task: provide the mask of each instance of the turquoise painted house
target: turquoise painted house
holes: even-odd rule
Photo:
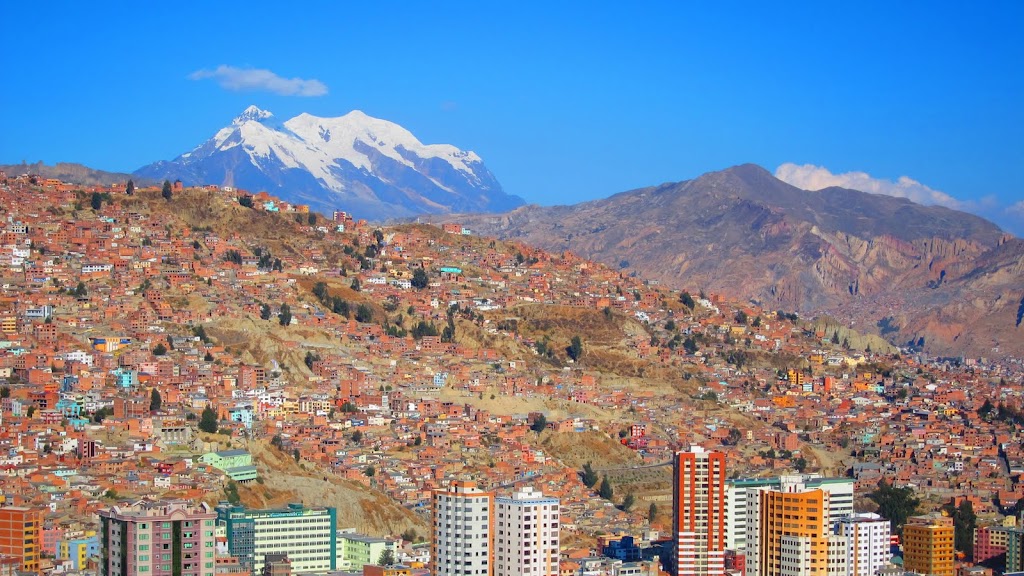
[[[238,482],[248,482],[257,478],[257,469],[253,464],[251,454],[244,450],[236,449],[207,453],[200,457],[199,461],[209,465],[225,473],[232,480]]]

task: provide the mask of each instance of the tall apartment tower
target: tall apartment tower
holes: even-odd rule
[[[560,504],[558,499],[548,497],[528,487],[514,493],[511,497],[496,498],[494,546],[494,572],[495,576],[559,576],[559,566]]]
[[[722,452],[706,451],[701,446],[693,446],[689,452],[680,452],[675,455],[673,474],[673,514],[672,533],[675,551],[674,560],[674,573],[678,576],[723,576],[725,571],[725,527],[726,471],[725,456]]]
[[[822,477],[817,474],[803,474],[798,476],[793,476],[761,478],[731,479],[727,481],[726,517],[727,521],[726,534],[726,548],[742,552],[746,551],[746,532],[748,516],[747,500],[748,492],[763,489],[781,490],[784,477],[788,483],[797,477],[807,490],[819,488],[829,493],[829,529],[841,519],[854,514],[854,480],[850,478],[836,478]]]
[[[808,489],[799,477],[782,477],[779,489],[763,488],[747,491],[747,523],[746,536],[747,576],[826,576],[845,575],[848,569],[848,538],[830,533],[830,492],[820,488]]]
[[[997,544],[1001,543],[1005,554],[1004,573],[1017,572],[1024,571],[1024,531],[1020,528],[1002,528],[993,530],[992,534],[995,538]],[[975,557],[978,557],[977,546],[976,548]]]
[[[118,506],[99,511],[100,521],[101,558],[98,576],[215,576],[215,524],[216,514],[205,502],[195,506],[190,501],[177,500],[147,501],[143,500],[126,506]]]
[[[478,488],[474,481],[453,481],[448,488],[435,491],[432,500],[433,534],[431,555],[433,576],[493,576],[493,522],[494,494]]]
[[[956,570],[954,560],[954,528],[953,519],[936,514],[910,517],[903,526],[904,569],[909,572],[934,576],[954,576]]]
[[[892,557],[890,550],[891,523],[877,514],[867,513],[851,515],[840,520],[836,530],[837,534],[846,537],[848,542],[847,559],[848,572],[849,576],[874,576],[880,569],[888,564]]]
[[[42,509],[16,506],[5,506],[0,508],[0,555],[18,559],[20,563],[20,570],[27,572],[39,572],[44,513]]]

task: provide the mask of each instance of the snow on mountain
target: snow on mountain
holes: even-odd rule
[[[135,175],[159,179],[180,179],[187,184],[216,184],[255,191],[265,190],[292,202],[308,204],[325,212],[339,208],[373,220],[427,213],[502,211],[524,204],[520,198],[506,194],[477,154],[446,144],[422,144],[412,133],[397,124],[354,111],[336,118],[323,118],[304,113],[276,126],[271,121],[273,114],[252,105],[203,144],[169,162],[160,161],[137,170]]]

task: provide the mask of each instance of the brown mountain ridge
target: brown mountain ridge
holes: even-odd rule
[[[896,344],[917,346],[934,355],[1024,356],[1024,328],[1016,320],[1024,293],[1024,243],[981,217],[938,206],[922,206],[906,199],[839,188],[810,192],[786,184],[759,166],[746,164],[679,182],[625,192],[603,199],[570,206],[527,206],[501,215],[461,215],[431,220],[458,221],[480,234],[517,239],[550,251],[570,250],[589,258],[683,288],[713,292],[753,301],[766,308],[800,312],[805,315],[828,314],[862,331],[877,331]]]

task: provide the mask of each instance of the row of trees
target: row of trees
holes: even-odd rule
[[[582,356],[584,351],[581,338],[577,335],[572,337],[569,345],[565,349],[566,356],[574,362],[578,362]],[[555,359],[555,349],[550,344],[549,338],[545,335],[542,339],[534,342],[534,348],[538,355],[548,359]]]
[[[868,498],[878,505],[878,514],[889,520],[893,533],[902,533],[902,529],[909,517],[916,514],[920,501],[914,494],[914,490],[909,487],[896,488],[883,479],[878,482],[876,490],[868,494]],[[965,498],[956,507],[951,503],[941,508],[945,514],[953,519],[954,527],[954,545],[957,550],[965,553],[969,557],[973,555],[973,543],[974,533],[977,523],[977,518],[970,500]]]
[[[589,488],[594,488],[598,483],[599,478],[591,463],[587,462],[583,467],[581,481]],[[602,498],[610,501],[614,498],[615,492],[612,484],[606,475],[600,478],[600,484],[597,488],[598,495]],[[616,506],[623,511],[630,511],[635,504],[635,498],[634,493],[630,492],[625,495],[622,502]],[[657,513],[657,506],[652,503],[648,512],[648,518],[652,522]]]

